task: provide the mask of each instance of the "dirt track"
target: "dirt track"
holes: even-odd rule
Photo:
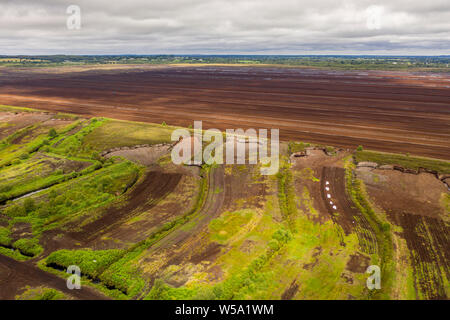
[[[194,120],[204,120],[204,127],[215,127],[221,129],[241,127],[268,128],[279,128],[282,139],[294,139],[353,148],[360,144],[371,149],[429,156],[449,160],[450,150],[450,79],[448,75],[374,71],[368,72],[255,67],[173,67],[104,71],[98,70],[81,73],[50,74],[34,71],[8,69],[0,79],[0,102],[4,104],[35,107],[43,109],[158,123],[164,121],[169,124],[188,126]]]
[[[341,226],[346,234],[350,234],[352,232],[356,232],[359,240],[360,245],[363,251],[369,253],[375,253],[377,250],[377,244],[375,235],[367,219],[361,214],[347,194],[345,183],[345,169],[336,167],[324,167],[322,172],[321,187],[322,198],[333,220]],[[332,198],[327,198],[328,193]],[[334,204],[329,204],[331,200]],[[332,207],[336,205],[336,210]],[[328,187],[329,191],[324,190]],[[326,184],[327,180],[329,184]]]

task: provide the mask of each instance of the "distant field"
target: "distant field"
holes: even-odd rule
[[[116,56],[24,56],[16,57],[0,56],[0,65],[19,67],[29,66],[38,67],[54,67],[72,65],[116,65],[143,64],[156,65],[167,64],[206,65],[259,65],[283,67],[309,67],[344,70],[406,70],[440,72],[449,72],[450,57],[446,56],[415,57],[401,56],[327,56],[299,55],[295,56],[277,55],[209,55],[198,56],[180,55],[176,56],[172,55],[138,55],[128,56],[124,55]]]

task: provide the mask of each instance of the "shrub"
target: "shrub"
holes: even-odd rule
[[[34,211],[36,208],[36,206],[34,200],[30,198],[26,198],[24,201],[23,206],[27,214]]]
[[[271,239],[268,244],[269,248],[275,251],[279,250],[280,248],[279,242],[275,239]]]
[[[27,285],[27,290],[23,293],[15,297],[16,300],[61,300],[66,299],[66,296],[61,292],[55,289],[51,288],[41,287],[35,288],[31,288]]]
[[[58,194],[54,189],[52,190],[51,190],[49,194],[49,198],[52,199],[56,198],[58,195]]]
[[[29,158],[30,155],[28,153],[24,153],[19,156],[19,157],[21,160],[25,160]]]
[[[56,137],[57,135],[57,133],[55,129],[53,128],[52,127],[49,131],[48,136],[52,138]]]
[[[62,205],[65,201],[66,199],[64,195],[60,195],[56,197],[54,201],[55,205],[60,206],[58,205]]]
[[[9,246],[11,243],[10,232],[7,228],[3,227],[0,227],[0,245],[5,246]]]
[[[272,236],[272,238],[278,240],[278,242],[282,243],[283,244],[287,243],[288,241],[292,239],[292,237],[291,233],[287,230],[283,229],[278,229]]]
[[[23,238],[25,239],[20,239],[13,243],[13,247],[19,250],[23,254],[30,257],[38,255],[43,251],[43,248],[39,245],[39,241],[37,238],[33,238],[29,239],[27,238]]]
[[[60,250],[50,254],[46,260],[47,265],[55,264],[61,267],[67,267],[71,265],[76,265],[80,267],[82,273],[91,277],[96,278],[109,266],[122,256],[123,252],[122,250],[100,250],[96,251],[92,250]]]
[[[46,205],[42,205],[38,210],[38,217],[41,218],[45,218],[49,217],[52,213],[48,206]]]
[[[24,207],[19,205],[11,205],[4,210],[5,214],[10,217],[22,217],[27,215],[27,213]]]
[[[359,151],[363,151],[363,146],[361,145],[359,145],[356,150]]]

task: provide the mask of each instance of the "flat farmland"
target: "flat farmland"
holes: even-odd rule
[[[295,68],[216,66],[131,66],[127,68],[87,68],[11,69],[5,68],[0,70],[0,104],[22,106],[89,116],[102,116],[119,119],[175,125],[188,126],[195,120],[202,120],[205,128],[279,128],[282,140],[306,141],[349,148],[354,148],[361,144],[368,149],[407,154],[405,153],[450,160],[450,75],[433,73],[378,71],[338,71]]]

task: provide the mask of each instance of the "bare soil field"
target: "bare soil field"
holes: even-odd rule
[[[279,128],[282,140],[301,140],[350,148],[360,145],[374,150],[421,155],[449,160],[450,148],[448,143],[450,136],[450,77],[445,74],[429,74],[416,72],[354,71],[338,71],[291,68],[212,66],[182,67],[178,66],[133,68],[127,68],[85,70],[80,68],[43,70],[21,69],[3,69],[0,78],[0,100],[2,104],[14,105],[93,116],[105,116],[113,118],[149,122],[165,122],[172,125],[188,126],[195,120],[203,120],[205,128]]]
[[[449,192],[444,184],[433,175],[428,173],[412,174],[405,173],[395,170],[384,170],[376,169],[369,171],[357,171],[359,177],[364,181],[368,188],[369,195],[374,198],[379,206],[383,208],[386,212],[408,212],[438,218],[446,217],[445,209],[439,205],[442,194]]]

